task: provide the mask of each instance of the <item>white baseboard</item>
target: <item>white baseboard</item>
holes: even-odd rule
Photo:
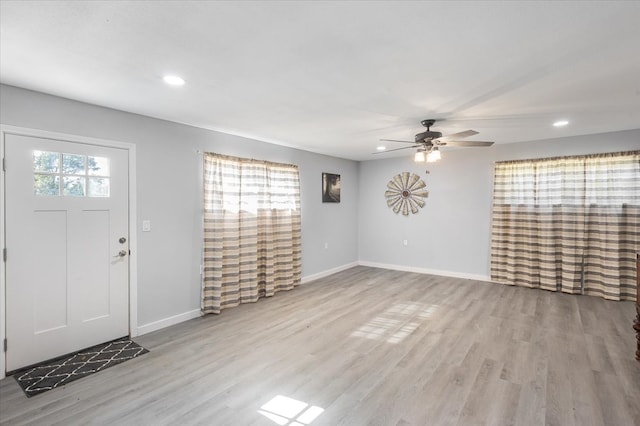
[[[157,330],[177,324],[191,319],[200,317],[202,314],[200,309],[197,309],[163,319],[139,326],[137,330],[139,335],[143,335]]]
[[[199,309],[190,311],[146,324],[142,325],[137,328],[137,334],[138,336],[153,332],[194,318],[200,317],[202,314]],[[331,275],[338,272],[358,266],[358,262],[354,262],[349,264],[344,265],[312,275],[301,278],[301,283],[305,284],[317,279]]]
[[[489,276],[456,272],[430,269],[399,265],[387,264],[365,261],[357,261],[304,277],[301,280],[301,284],[306,284],[321,278],[358,266],[363,266],[417,273],[427,274],[488,282],[492,282]],[[137,335],[142,335],[192,319],[202,316],[201,310],[197,309],[139,326],[137,329]]]
[[[448,271],[423,268],[399,265],[387,264],[365,261],[359,261],[358,265],[378,268],[410,272],[442,276],[488,282],[492,282],[491,277],[490,276]]]
[[[301,280],[301,284],[305,284],[318,279],[349,269],[359,265],[359,262],[353,262],[348,264],[347,264],[318,273],[303,277]]]

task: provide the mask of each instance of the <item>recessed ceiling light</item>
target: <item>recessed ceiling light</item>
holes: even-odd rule
[[[553,123],[554,128],[555,127],[561,127],[565,126],[569,124],[569,121],[565,120],[559,120]]]
[[[172,75],[167,75],[163,77],[164,82],[170,85],[177,86],[181,86],[185,84],[185,80],[178,76]]]
[[[377,149],[379,151],[385,151],[386,149],[386,147],[384,146],[378,146]]]

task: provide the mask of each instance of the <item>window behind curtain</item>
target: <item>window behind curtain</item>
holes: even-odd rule
[[[595,295],[614,300],[635,300],[635,253],[640,246],[640,151],[629,152],[506,162],[497,163],[495,167],[491,262],[492,279],[499,282],[557,291]]]
[[[273,296],[278,291],[291,289],[301,282],[301,222],[298,166],[204,153],[204,248],[203,259],[204,267],[202,309],[204,313],[219,313],[221,309],[248,302],[254,302],[263,297]]]

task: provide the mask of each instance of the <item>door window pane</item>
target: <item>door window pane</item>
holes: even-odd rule
[[[110,197],[110,161],[108,157],[88,156],[76,154],[42,151],[34,150],[33,155],[34,185],[34,195],[47,196],[106,197]]]
[[[41,196],[59,196],[60,192],[60,179],[58,175],[46,174],[34,174],[34,194]]]
[[[66,174],[80,175],[85,174],[85,165],[86,157],[81,155],[63,154],[63,173]]]
[[[63,188],[62,193],[66,196],[85,196],[85,178],[76,176],[63,176]]]
[[[88,175],[93,176],[103,176],[108,177],[110,174],[109,163],[109,159],[105,157],[100,157],[88,156]]]
[[[94,177],[88,177],[88,188],[87,195],[90,197],[110,197],[110,178]]]
[[[60,154],[55,152],[39,151],[37,150],[33,152],[33,169],[35,172],[54,173],[58,173],[60,169]]]

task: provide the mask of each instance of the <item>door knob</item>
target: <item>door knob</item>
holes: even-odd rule
[[[124,244],[126,242],[126,238],[124,237],[122,237],[118,239],[119,243]]]
[[[120,250],[118,254],[115,256],[113,257],[125,257],[127,255],[127,251],[125,250]]]

